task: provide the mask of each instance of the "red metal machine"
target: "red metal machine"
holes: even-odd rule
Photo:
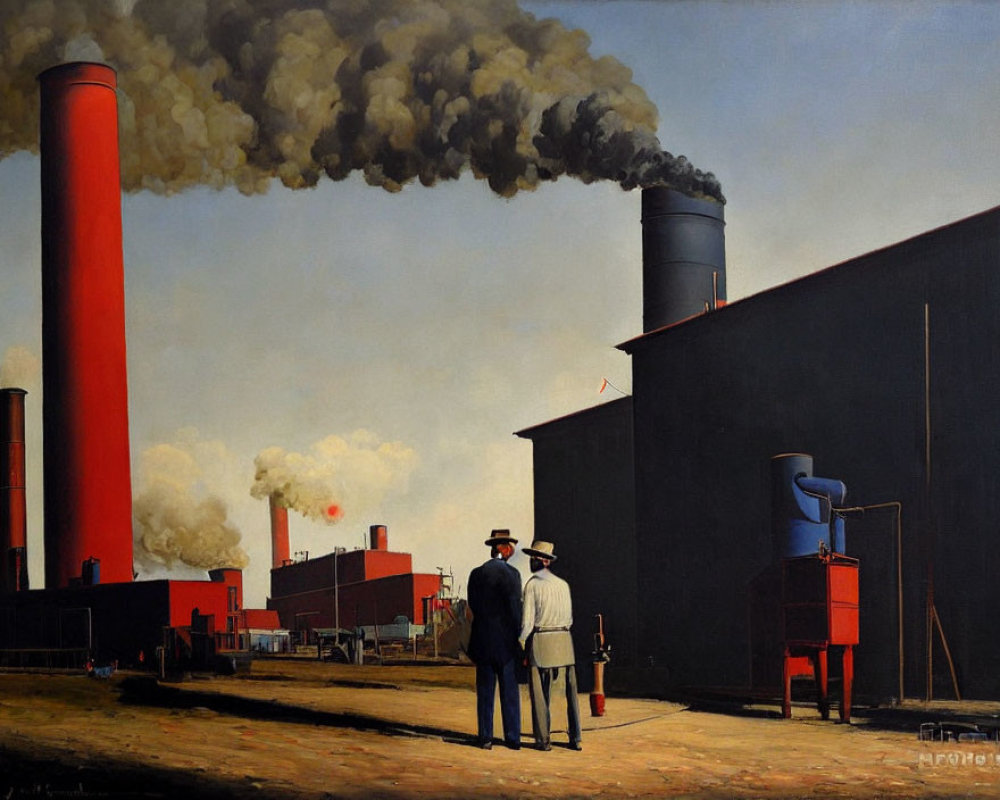
[[[822,552],[818,554],[782,559],[782,626],[784,653],[783,658],[783,717],[791,717],[791,680],[793,676],[813,674],[816,682],[819,708],[824,719],[829,719],[828,678],[828,655],[831,647],[842,648],[842,697],[840,705],[840,719],[846,723],[850,718],[853,671],[853,646],[859,643],[859,601],[858,560],[834,553]]]

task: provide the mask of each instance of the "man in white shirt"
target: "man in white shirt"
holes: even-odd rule
[[[582,750],[582,738],[577,693],[574,650],[570,630],[572,623],[572,607],[569,583],[550,572],[549,566],[556,559],[553,543],[535,539],[530,548],[522,549],[530,558],[531,575],[524,587],[523,612],[520,639],[527,652],[530,669],[529,692],[531,698],[533,729],[537,749],[551,751],[550,687],[562,668],[564,674],[570,749]]]

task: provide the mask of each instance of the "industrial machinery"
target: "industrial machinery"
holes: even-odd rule
[[[772,521],[773,565],[761,575],[752,590],[751,618],[753,626],[750,637],[763,643],[764,659],[770,662],[780,649],[783,694],[782,711],[785,718],[791,717],[791,686],[793,676],[812,675],[816,684],[818,707],[824,719],[829,719],[829,656],[833,647],[840,651],[842,688],[839,719],[849,722],[853,676],[853,647],[859,643],[859,561],[844,555],[846,536],[843,516],[837,512],[846,498],[846,487],[841,481],[812,475],[812,456],[800,453],[780,454],[772,458]],[[776,622],[778,626],[776,633],[767,632]]]
[[[604,623],[603,614],[596,614],[597,631],[594,635],[594,649],[592,653],[593,671],[593,689],[590,695],[591,716],[603,716],[605,712],[604,673],[605,664],[610,661],[610,646],[607,642],[604,631]]]
[[[782,559],[782,628],[784,645],[783,660],[783,717],[791,717],[791,680],[795,675],[813,674],[817,688],[819,709],[824,719],[829,719],[828,680],[828,654],[832,646],[842,648],[842,694],[840,706],[840,720],[849,722],[853,673],[853,646],[859,643],[859,621],[858,561],[836,553],[820,552],[816,554]]]

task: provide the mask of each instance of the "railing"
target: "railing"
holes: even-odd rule
[[[79,669],[83,668],[87,660],[89,652],[87,648],[19,648],[17,649],[0,649],[0,667],[12,668]]]

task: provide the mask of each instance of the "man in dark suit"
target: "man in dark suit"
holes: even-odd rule
[[[521,580],[519,571],[506,562],[513,555],[517,541],[508,530],[494,530],[484,544],[491,547],[491,559],[471,571],[468,582],[468,601],[473,617],[468,653],[476,665],[478,744],[485,749],[492,748],[495,687],[499,682],[500,704],[505,744],[512,749],[520,749],[520,692],[517,679],[517,670],[523,656],[519,640],[521,620]]]

